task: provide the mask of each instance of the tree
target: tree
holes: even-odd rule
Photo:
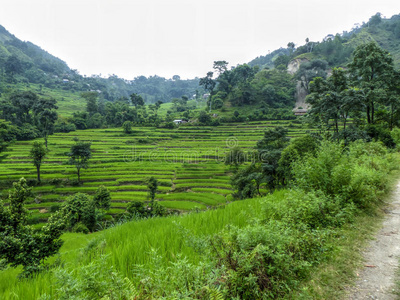
[[[15,141],[17,133],[17,129],[8,122],[6,122],[2,120],[0,120],[0,153],[6,150],[9,145]],[[0,162],[1,160],[4,157],[0,157]]]
[[[156,114],[157,112],[163,103],[162,101],[158,100],[155,104]]]
[[[213,93],[214,89],[216,85],[216,81],[212,79],[213,75],[213,72],[208,72],[206,76],[202,78],[200,78],[199,85],[203,87],[206,91],[210,93],[210,100]]]
[[[97,221],[95,201],[85,193],[78,193],[74,195],[69,197],[65,201],[61,210],[62,214],[66,216],[67,228],[75,231],[76,228],[81,227],[80,224],[83,224],[89,231],[93,231]]]
[[[90,114],[88,115],[92,115],[98,112],[98,105],[97,101],[98,93],[96,92],[85,92],[81,94],[81,97],[85,99],[86,101],[86,111]]]
[[[254,163],[250,165],[239,171],[232,176],[231,181],[232,186],[235,191],[234,196],[240,199],[252,198],[258,195],[261,196],[260,189],[261,185],[265,182],[265,176],[262,172],[261,165]]]
[[[40,177],[40,168],[43,160],[46,156],[48,152],[47,150],[41,142],[35,141],[32,145],[32,147],[30,151],[30,158],[32,158],[32,161],[37,170],[37,178],[38,182],[41,182]]]
[[[79,139],[76,139],[76,143],[75,144],[71,146],[70,153],[69,151],[68,155],[70,158],[68,162],[71,165],[75,165],[76,169],[77,167],[77,173],[79,183],[80,181],[80,171],[82,168],[84,169],[88,168],[89,160],[91,157],[91,144],[92,143],[88,142],[79,141]]]
[[[363,96],[363,101],[366,108],[367,120],[368,124],[375,124],[375,109],[377,104],[385,100],[385,91],[388,87],[394,74],[394,69],[393,60],[389,53],[381,48],[374,42],[367,43],[357,47],[353,54],[353,59],[349,66],[353,86],[359,89],[360,92]]]
[[[95,207],[101,209],[108,210],[110,209],[111,201],[111,196],[109,190],[104,186],[99,186],[99,187],[96,191],[95,196],[94,194],[93,198],[95,205]]]
[[[203,125],[207,125],[211,123],[211,116],[204,111],[201,111],[199,115],[199,122]]]
[[[287,46],[289,50],[290,55],[292,55],[293,51],[294,51],[295,45],[293,42],[289,42],[287,45]]]
[[[40,131],[42,136],[44,139],[46,149],[48,146],[48,136],[53,133],[54,129],[54,125],[58,118],[58,116],[55,110],[52,110],[46,109],[44,110],[38,114],[37,119],[37,127]]]
[[[14,75],[22,72],[23,70],[23,65],[20,60],[16,55],[10,55],[5,62],[4,67],[6,73],[9,74],[12,80],[14,79]]]
[[[15,182],[8,198],[9,205],[5,206],[0,200],[0,259],[5,259],[6,263],[14,267],[21,265],[23,266],[23,275],[27,276],[41,269],[41,263],[48,257],[57,253],[63,242],[60,238],[65,225],[64,219],[60,213],[56,213],[49,218],[47,224],[38,231],[27,225],[27,220],[28,210],[24,207],[24,203],[31,195],[31,188],[28,187],[24,178],[20,178],[19,182]]]
[[[223,60],[224,61],[214,61],[213,68],[214,70],[218,71],[219,76],[220,75],[226,71],[227,71],[228,62]]]
[[[280,171],[278,162],[281,157],[281,154],[283,150],[287,145],[289,141],[287,134],[288,133],[287,129],[280,127],[275,127],[274,129],[270,129],[265,132],[263,138],[257,142],[257,146],[259,158],[264,176],[268,186],[272,190],[282,184],[284,180],[283,175]]]
[[[239,166],[245,162],[245,155],[243,151],[238,147],[233,147],[226,155],[225,160],[225,164],[227,165],[234,166],[235,170],[238,170]]]
[[[155,197],[158,187],[158,182],[156,178],[152,176],[152,177],[149,178],[147,182],[149,191],[149,196],[152,202],[154,201]]]
[[[340,120],[342,120],[344,124],[344,129],[346,129],[346,123],[349,116],[352,111],[361,110],[361,104],[359,94],[357,91],[349,87],[348,79],[345,71],[340,68],[334,68],[332,71],[332,75],[327,80],[320,77],[315,78],[310,84],[310,93],[305,100],[312,105],[309,114],[316,120],[320,120],[328,125],[331,119],[333,120],[335,125],[335,132],[339,131],[338,125]]]
[[[40,99],[36,93],[29,91],[18,91],[11,94],[8,99],[4,99],[0,104],[0,111],[2,109],[3,119],[10,121],[14,124],[20,126],[26,123],[32,124],[33,115],[31,113],[32,109],[38,101]]]
[[[128,134],[132,133],[132,129],[133,123],[130,121],[125,121],[122,126],[123,129],[126,134]]]
[[[132,104],[135,106],[136,109],[138,106],[143,106],[145,103],[142,97],[139,95],[135,93],[132,93],[130,96]]]
[[[319,146],[318,142],[316,138],[308,134],[301,137],[295,138],[290,140],[290,144],[285,148],[283,150],[281,154],[280,160],[278,162],[280,170],[284,177],[286,184],[293,178],[292,169],[294,163],[304,157],[308,155],[315,155]]]

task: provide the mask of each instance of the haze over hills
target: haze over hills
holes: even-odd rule
[[[158,101],[167,102],[187,95],[190,99],[194,94],[206,92],[199,85],[199,79],[182,80],[176,75],[172,80],[157,76],[140,76],[131,81],[120,78],[115,75],[105,78],[98,76],[86,77],[79,75],[79,70],[71,70],[65,62],[30,42],[23,42],[0,26],[0,69],[2,77],[0,85],[0,92],[7,92],[17,83],[38,84],[51,89],[63,90],[69,92],[100,91],[102,96],[105,100],[114,101],[123,97],[127,97],[133,93],[138,93],[143,97],[146,103],[154,103]],[[343,66],[349,61],[352,52],[357,45],[364,42],[374,40],[383,48],[389,51],[394,59],[396,67],[400,64],[400,15],[395,15],[388,19],[383,18],[378,14],[370,18],[369,22],[354,29],[350,32],[335,35],[328,35],[322,42],[308,41],[306,44],[291,48],[280,48],[264,56],[260,56],[247,63],[251,67],[259,66],[259,70],[277,67],[280,63],[287,66],[290,60],[301,58],[305,61],[310,61],[315,59],[326,60],[328,67]],[[279,56],[280,60],[276,61]],[[227,100],[222,97],[223,101]]]

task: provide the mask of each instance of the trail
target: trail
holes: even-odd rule
[[[392,293],[396,288],[395,282],[398,277],[396,273],[398,268],[400,256],[400,182],[398,182],[396,187],[392,194],[389,205],[385,210],[385,218],[382,227],[375,237],[375,239],[371,241],[364,254],[364,267],[358,272],[359,276],[354,287],[351,288],[346,299],[352,300],[359,299],[400,299],[400,297]]]

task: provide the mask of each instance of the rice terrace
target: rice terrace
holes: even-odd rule
[[[399,299],[400,289],[398,233],[400,224],[400,15],[366,14],[367,8],[377,9],[380,3],[360,4],[353,18],[368,18],[346,31],[316,39],[312,30],[300,27],[311,20],[325,31],[337,30],[328,22],[343,23],[343,13],[329,3],[313,3],[313,9],[289,16],[298,3],[222,5],[219,13],[220,1],[198,3],[191,11],[182,3],[151,2],[101,1],[95,4],[83,0],[78,10],[76,3],[51,1],[45,7],[20,0],[2,4],[0,32],[0,300],[54,300],[245,299]],[[1,25],[28,37],[36,31],[47,33],[40,38],[56,54],[65,55],[77,69],[31,42],[21,40]],[[296,29],[296,35],[287,32],[289,42],[279,40],[284,24]],[[245,63],[245,56],[258,51],[265,53]],[[269,12],[274,6],[279,19],[270,18]],[[328,11],[336,18],[328,18],[317,11]],[[99,70],[111,75],[87,75]],[[305,31],[310,37],[297,37]],[[213,57],[225,57],[231,62]]]
[[[49,183],[33,188],[37,200],[25,206],[33,212],[30,217],[32,223],[44,221],[52,210],[57,209],[63,199],[77,192],[92,194],[101,184],[110,190],[112,201],[108,214],[116,214],[124,212],[129,201],[147,201],[147,188],[146,179],[152,176],[158,179],[160,186],[156,197],[165,207],[184,211],[212,207],[232,201],[232,188],[230,184],[230,174],[233,170],[224,164],[226,152],[231,148],[239,146],[250,151],[262,136],[265,129],[289,124],[283,121],[269,121],[267,122],[253,122],[246,124],[232,124],[228,126],[208,127],[183,126],[175,130],[147,128],[138,128],[128,136],[122,129],[101,129],[77,131],[67,134],[59,133],[52,135],[49,141],[50,152],[41,169],[41,179]],[[34,180],[36,176],[36,169],[32,164],[28,155],[32,142],[16,142],[10,152],[3,152],[8,157],[1,162],[1,181],[4,185],[16,181],[21,177]],[[67,157],[66,155],[75,137],[91,142],[93,154],[89,169],[82,171],[81,177],[83,184],[79,186],[67,186],[66,182],[76,180],[76,171],[73,166],[66,165]],[[293,126],[289,134],[294,137],[301,135],[304,131],[299,124]]]

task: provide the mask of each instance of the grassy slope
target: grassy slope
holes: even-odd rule
[[[219,205],[231,200],[230,169],[223,162],[225,154],[231,147],[238,146],[245,150],[250,150],[263,135],[264,129],[279,126],[286,126],[285,122],[264,122],[244,124],[231,124],[215,127],[201,127],[185,126],[172,130],[139,127],[130,135],[124,134],[120,128],[76,131],[67,134],[61,133],[51,136],[49,140],[50,152],[41,169],[41,177],[44,182],[41,186],[34,187],[34,191],[41,201],[38,205],[32,201],[27,207],[33,212],[32,217],[41,221],[48,217],[48,212],[52,206],[56,206],[68,196],[77,192],[94,193],[99,185],[106,185],[111,193],[113,201],[110,214],[120,213],[124,211],[128,201],[146,201],[147,195],[146,177],[155,176],[161,183],[157,197],[165,207],[182,210],[189,210]],[[14,144],[7,152],[8,156],[0,166],[0,182],[5,187],[10,187],[12,182],[23,176],[28,179],[36,179],[36,170],[28,156],[32,141],[25,141]],[[67,158],[65,154],[71,146],[73,137],[78,137],[82,140],[88,140],[92,142],[93,155],[89,169],[82,171],[83,186],[69,186],[62,183],[57,185],[48,181],[55,179],[76,179],[76,171],[73,166],[65,165]],[[298,127],[290,127],[289,136],[300,136],[304,131],[299,124]],[[4,192],[4,199],[8,193]]]
[[[261,214],[261,206],[260,199],[251,199],[245,201],[235,202],[216,210],[212,210],[201,213],[131,222],[123,225],[90,235],[74,234],[64,234],[63,239],[65,243],[61,250],[61,258],[66,269],[70,271],[89,262],[84,254],[84,248],[91,239],[105,240],[106,246],[104,252],[108,255],[108,264],[115,266],[119,273],[132,279],[132,268],[134,264],[150,264],[150,259],[148,253],[152,248],[157,249],[162,258],[165,265],[175,260],[177,253],[181,253],[194,263],[198,261],[198,255],[185,242],[185,238],[181,232],[180,227],[188,229],[195,235],[208,235],[217,233],[227,225],[245,226],[251,218]],[[44,293],[53,295],[52,285],[54,278],[48,273],[42,273],[36,279],[19,281],[16,276],[21,269],[10,269],[0,272],[0,291],[1,299],[35,299]],[[55,258],[50,258],[49,263],[55,262]],[[284,193],[278,193],[277,198],[282,197]]]
[[[104,244],[103,253],[107,255],[107,265],[114,267],[119,274],[134,281],[133,268],[135,264],[140,264],[148,268],[152,267],[151,257],[147,254],[155,248],[162,259],[162,264],[166,266],[175,261],[179,252],[192,263],[197,264],[199,257],[187,243],[187,238],[181,229],[189,230],[189,236],[199,237],[216,234],[228,225],[242,227],[246,226],[252,219],[262,217],[263,211],[262,199],[250,199],[229,204],[218,209],[200,213],[130,222],[92,235],[72,234],[68,233],[63,235],[64,244],[61,250],[60,258],[63,263],[63,269],[72,272],[80,267],[88,264],[96,258],[87,251],[89,241],[94,240]],[[337,235],[326,242],[335,244],[338,248],[329,259],[314,270],[309,281],[305,282],[303,288],[288,297],[292,299],[338,299],[343,296],[347,285],[351,283],[356,275],[356,271],[361,262],[360,250],[372,236],[382,219],[380,213],[358,215],[354,223],[339,230]],[[44,293],[54,295],[53,285],[55,279],[51,273],[43,273],[33,279],[20,281],[15,278],[20,269],[10,269],[0,272],[0,293],[3,299],[35,299]],[[285,191],[280,191],[271,196],[268,201],[280,201],[284,199]],[[53,263],[56,258],[50,258],[49,263]]]
[[[48,98],[53,98],[57,100],[57,104],[59,108],[57,111],[61,118],[71,116],[73,112],[81,111],[85,110],[86,104],[84,100],[80,96],[80,92],[73,92],[68,90],[58,89],[51,89],[44,87],[40,88],[40,84],[33,84],[20,83],[16,84],[7,84],[6,90],[22,90],[20,91],[28,90],[32,91],[36,93],[41,97]]]

